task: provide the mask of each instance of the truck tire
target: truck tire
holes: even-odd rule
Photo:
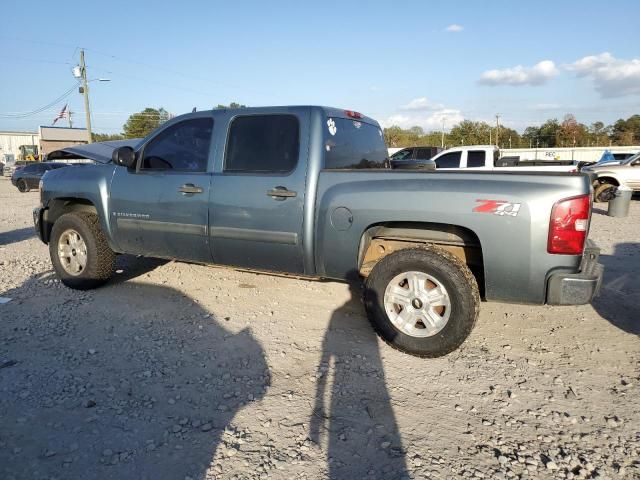
[[[613,198],[616,186],[610,183],[602,183],[596,187],[594,194],[594,200],[597,202],[608,202]]]
[[[72,289],[86,290],[95,288],[105,283],[114,273],[116,255],[109,247],[96,214],[84,212],[72,212],[60,216],[54,223],[50,237],[49,250],[52,263],[56,272],[64,284]]]
[[[458,348],[470,334],[478,317],[480,300],[479,290],[475,278],[464,262],[445,250],[434,246],[401,250],[384,257],[375,265],[366,282],[364,298],[368,317],[374,329],[382,339],[392,347],[414,356],[431,358],[443,356]]]
[[[24,193],[29,192],[30,189],[28,184],[25,179],[21,179],[17,181],[17,187],[19,191],[19,192]]]

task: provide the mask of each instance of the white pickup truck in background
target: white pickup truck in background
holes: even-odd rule
[[[549,160],[521,160],[517,157],[500,157],[500,150],[494,145],[474,145],[468,146],[455,147],[442,151],[430,159],[436,162],[436,170],[459,170],[463,169],[491,171],[513,171],[524,172],[529,171],[552,172],[578,172],[578,162],[571,161]]]

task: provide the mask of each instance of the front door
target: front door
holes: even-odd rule
[[[208,198],[212,174],[208,173],[213,122],[211,116],[203,116],[177,122],[169,125],[146,143],[138,153],[138,161],[136,170],[117,167],[113,178],[110,196],[110,212],[116,245],[123,251],[128,253],[205,262],[211,262],[208,240]]]
[[[309,122],[301,120],[297,114],[284,113],[280,114],[260,114],[236,116],[230,123],[221,171],[213,177],[211,196],[210,234],[212,255],[216,263],[248,268],[295,273],[303,273],[303,212],[305,197],[306,158],[301,158],[301,152],[307,152],[308,133],[305,129]]]

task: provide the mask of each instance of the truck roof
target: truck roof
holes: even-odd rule
[[[323,111],[325,115],[338,118],[346,118],[380,126],[378,122],[374,119],[354,110],[332,107],[313,105],[299,105],[275,106],[250,107],[238,108],[222,108],[195,112],[196,113],[211,112],[214,116],[218,113],[225,113],[230,112],[240,114],[253,114],[268,113],[276,110],[281,112],[283,110],[291,109],[292,111],[304,109],[319,109]],[[189,112],[173,118],[182,118],[192,115],[194,112]]]

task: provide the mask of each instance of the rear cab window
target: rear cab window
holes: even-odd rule
[[[379,126],[356,119],[327,116],[324,132],[324,168],[330,170],[345,169],[349,170],[360,169],[380,169],[389,168],[389,157],[383,133]]]
[[[477,168],[485,166],[485,158],[486,156],[485,151],[482,150],[478,151],[469,151],[467,157],[467,168]]]

